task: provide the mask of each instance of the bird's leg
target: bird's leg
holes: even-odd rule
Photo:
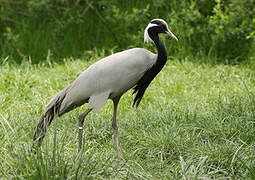
[[[121,151],[119,140],[119,135],[117,123],[116,121],[117,109],[120,98],[121,97],[115,97],[117,98],[113,99],[114,107],[113,116],[112,123],[113,139],[115,146],[117,154],[117,155],[120,159],[121,156],[122,158]]]
[[[82,147],[83,141],[83,126],[85,117],[89,114],[89,111],[90,113],[92,109],[87,109],[86,111],[82,113],[79,117],[79,123],[78,121],[79,125],[78,123],[79,128],[78,141],[78,151],[79,153]]]

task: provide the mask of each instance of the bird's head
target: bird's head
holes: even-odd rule
[[[178,41],[178,38],[172,33],[168,27],[167,23],[162,19],[154,19],[150,21],[150,22],[145,29],[144,34],[144,42],[153,42],[152,37],[155,35],[162,34],[160,33],[165,34],[166,34],[172,38]]]

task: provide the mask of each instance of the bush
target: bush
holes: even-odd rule
[[[120,0],[99,0],[97,1],[89,0],[0,0],[2,7],[0,10],[0,39],[1,43],[0,52],[2,57],[13,56],[16,61],[20,61],[25,58],[30,57],[32,61],[36,63],[41,60],[50,55],[58,59],[69,56],[77,57],[84,56],[86,50],[95,48],[100,49],[113,49],[120,50],[135,46],[143,46],[143,29],[150,19],[159,17],[165,19],[169,24],[173,32],[179,37],[180,41],[178,44],[174,43],[170,47],[171,55],[181,57],[190,56],[205,56],[214,57],[223,62],[235,62],[248,57],[250,53],[255,34],[254,25],[254,15],[253,0],[189,0],[185,1],[171,0],[147,1],[149,0],[132,0],[128,1]]]

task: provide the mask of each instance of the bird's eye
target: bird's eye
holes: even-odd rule
[[[165,24],[161,24],[161,27],[165,30],[167,30],[167,26]]]

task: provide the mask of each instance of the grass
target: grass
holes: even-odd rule
[[[36,154],[30,153],[33,131],[44,106],[53,94],[65,87],[85,68],[104,55],[99,53],[89,60],[85,59],[67,59],[61,64],[51,64],[49,60],[48,64],[33,65],[25,62],[19,66],[5,63],[0,67],[0,163],[0,179],[255,179],[255,79],[254,62],[251,61],[248,65],[237,65],[233,66],[223,65],[198,64],[190,61],[169,61],[167,65],[148,89],[138,109],[131,108],[133,98],[131,91],[122,98],[119,108],[118,123],[121,134],[121,143],[124,159],[119,160],[116,155],[112,141],[111,126],[112,103],[109,101],[99,113],[90,115],[85,121],[85,147],[81,153],[77,155],[77,117],[85,108],[79,108],[55,120],[49,131],[40,151]]]

